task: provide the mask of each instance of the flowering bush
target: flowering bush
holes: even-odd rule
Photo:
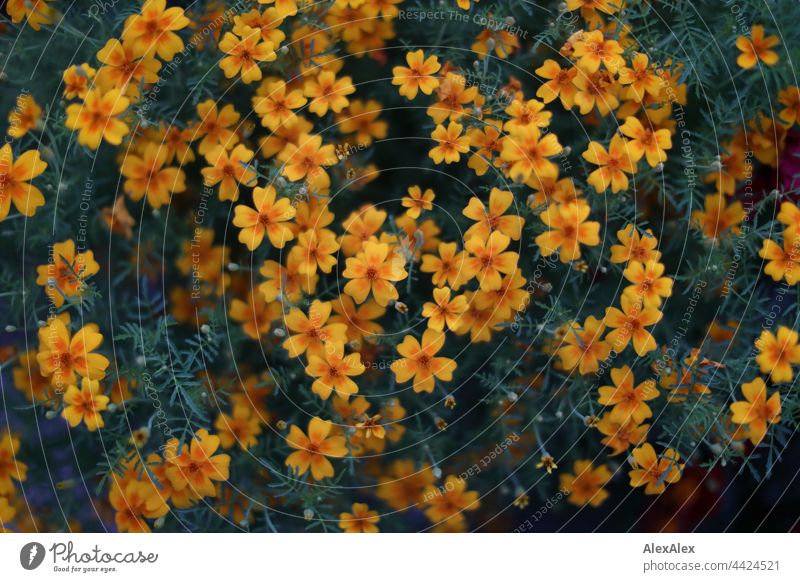
[[[798,420],[800,213],[798,206],[800,92],[794,73],[800,30],[778,24],[800,16],[794,1],[570,0],[566,2],[393,0],[142,2],[8,0],[1,33],[6,137],[0,152],[0,203],[3,415],[0,427],[0,526],[7,531],[517,531],[562,529],[789,529],[795,520]]]

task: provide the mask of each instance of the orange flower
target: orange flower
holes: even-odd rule
[[[330,185],[330,179],[324,168],[337,162],[333,145],[322,145],[322,137],[318,135],[303,135],[298,140],[298,145],[288,142],[277,158],[284,163],[282,174],[291,181],[297,181],[306,178],[312,191],[321,192],[326,191]]]
[[[19,482],[25,481],[27,477],[27,465],[17,458],[20,443],[19,439],[11,435],[7,427],[0,439],[0,496],[12,496],[15,491],[13,480]]]
[[[796,124],[800,118],[800,87],[794,86],[789,86],[778,92],[777,99],[784,107],[779,113],[779,118],[790,128]]]
[[[120,483],[115,480],[111,487],[109,495],[109,502],[116,512],[115,521],[119,532],[142,533],[150,533],[151,529],[145,520],[161,518],[169,512],[169,507],[166,503],[165,499],[155,486],[150,480],[142,481],[132,480],[126,483]]]
[[[542,66],[535,70],[536,74],[548,80],[540,86],[535,95],[546,103],[550,103],[558,97],[565,109],[571,109],[574,105],[577,89],[573,81],[578,73],[577,67],[565,68],[561,68],[557,61],[551,59],[547,59]]]
[[[183,8],[176,7],[166,8],[166,0],[146,0],[142,6],[140,14],[132,15],[126,20],[122,34],[122,38],[127,41],[131,41],[137,53],[142,55],[156,53],[161,60],[171,61],[176,53],[184,49],[184,45],[180,38],[175,31],[181,30],[190,24],[189,19],[185,17]]]
[[[548,133],[543,137],[540,129],[534,126],[528,126],[504,138],[501,159],[510,164],[509,173],[511,179],[517,182],[526,182],[533,174],[540,178],[553,177],[558,176],[558,166],[547,158],[561,154],[563,149],[554,133]]]
[[[627,295],[623,294],[620,299],[622,310],[612,307],[607,307],[604,321],[607,326],[615,329],[606,336],[606,341],[610,342],[614,351],[620,352],[626,348],[632,338],[636,354],[642,356],[656,349],[657,345],[654,338],[646,328],[659,322],[663,315],[657,308],[644,308],[641,303]]]
[[[226,454],[215,454],[220,445],[220,438],[214,435],[210,435],[206,429],[200,429],[189,444],[180,445],[178,439],[170,439],[166,445],[164,457],[167,462],[166,475],[172,487],[179,492],[187,488],[196,495],[202,497],[215,497],[217,492],[213,481],[226,481],[229,477],[230,456]]]
[[[7,132],[9,137],[19,139],[36,127],[40,120],[42,114],[42,110],[31,94],[22,94],[17,98],[15,107],[11,111],[8,116],[9,127]]]
[[[439,243],[438,248],[438,257],[432,254],[422,254],[421,272],[432,273],[432,283],[438,287],[448,285],[455,289],[461,287],[464,282],[472,278],[467,265],[470,256],[464,251],[458,252],[458,247],[456,243]]]
[[[423,334],[421,343],[411,335],[407,335],[397,347],[398,353],[403,357],[392,362],[391,369],[395,374],[397,382],[404,383],[413,379],[413,392],[433,392],[436,378],[442,381],[450,381],[457,366],[456,362],[449,358],[435,356],[444,345],[445,334],[431,329],[426,329]]]
[[[138,52],[135,42],[128,40],[121,42],[117,39],[109,39],[104,46],[97,54],[97,59],[104,65],[98,73],[98,80],[100,84],[106,83],[125,92],[129,87],[138,94],[138,84],[143,83],[154,83],[158,81],[158,73],[161,68],[161,63],[152,56]]]
[[[323,71],[314,79],[306,80],[304,87],[304,95],[311,100],[308,110],[320,117],[324,116],[329,110],[335,113],[341,112],[350,103],[346,96],[355,92],[351,77],[347,76],[337,79],[333,71]]]
[[[628,99],[632,99],[640,104],[645,98],[647,94],[657,99],[665,82],[658,75],[653,72],[649,66],[648,56],[643,53],[636,53],[633,58],[631,68],[623,67],[619,72],[619,83],[628,87],[623,94],[623,98]]]
[[[198,151],[200,155],[205,155],[218,145],[222,145],[228,150],[234,147],[239,142],[239,137],[230,127],[236,124],[240,118],[240,114],[236,112],[232,104],[225,105],[219,112],[216,104],[213,100],[209,99],[197,105],[197,112],[200,119],[194,135],[198,138],[203,138],[199,144]]]
[[[341,241],[341,248],[343,253],[347,256],[353,256],[362,249],[364,243],[369,240],[378,233],[387,217],[387,213],[372,206],[370,206],[352,213],[342,224],[345,231]]]
[[[352,513],[348,512],[344,512],[340,513],[339,527],[346,533],[378,533],[380,529],[376,526],[380,519],[377,512],[370,510],[367,504],[361,503],[352,503]]]
[[[658,241],[649,229],[640,234],[635,225],[630,224],[617,232],[617,238],[621,244],[611,246],[611,257],[610,259],[612,263],[621,263],[633,260],[639,261],[645,263],[658,262],[661,257],[661,251],[655,250],[658,245]]]
[[[324,400],[328,399],[333,391],[346,401],[354,394],[358,393],[358,385],[349,377],[364,374],[365,367],[360,358],[360,354],[355,353],[344,356],[344,346],[342,342],[330,342],[325,345],[324,356],[312,354],[308,358],[308,364],[305,370],[306,374],[316,379],[313,383],[311,388],[314,393]]]
[[[583,155],[584,160],[600,167],[589,174],[587,181],[599,193],[605,192],[610,185],[614,193],[628,189],[629,183],[626,174],[635,174],[637,170],[636,165],[643,153],[643,147],[631,147],[625,139],[616,134],[612,138],[607,151],[599,142],[591,141]]]
[[[764,29],[763,25],[752,25],[750,38],[739,36],[736,41],[736,46],[741,52],[736,61],[739,66],[743,69],[750,69],[756,66],[759,60],[766,65],[771,66],[777,63],[779,59],[778,54],[771,49],[781,43],[776,35],[764,36]]]
[[[156,143],[148,143],[141,156],[130,154],[126,156],[120,171],[126,179],[123,186],[125,191],[133,201],[140,201],[146,194],[148,204],[155,209],[170,203],[170,193],[180,193],[186,191],[185,174],[182,169],[171,167],[165,168],[168,152],[166,148]]]
[[[551,229],[537,236],[535,240],[543,255],[548,256],[558,251],[561,263],[568,263],[581,257],[581,250],[580,245],[597,246],[600,242],[599,235],[600,223],[586,220],[591,212],[591,207],[580,198],[575,201],[561,204],[552,204],[539,216],[543,223]]]
[[[93,352],[102,342],[103,338],[95,324],[87,324],[72,336],[61,318],[53,318],[48,326],[39,329],[40,348],[37,357],[42,375],[51,377],[55,388],[63,387],[76,382],[76,375],[80,373],[82,377],[99,380],[105,377],[105,371],[109,364],[109,359]]]
[[[45,199],[39,188],[27,183],[42,174],[49,165],[41,159],[38,150],[25,151],[15,162],[10,144],[4,144],[0,150],[0,223],[7,218],[12,202],[17,210],[23,215],[30,217],[34,215],[39,207],[44,205]]]
[[[619,106],[618,94],[620,85],[614,78],[612,73],[604,69],[600,69],[590,74],[579,68],[574,79],[574,84],[577,90],[575,96],[574,101],[582,115],[588,115],[596,106],[601,116],[606,116]]]
[[[46,0],[8,0],[6,3],[6,10],[11,17],[13,23],[17,24],[27,17],[27,25],[35,31],[40,30],[42,25],[52,24],[56,19],[58,14],[54,8],[48,4]]]
[[[741,202],[737,201],[727,206],[724,194],[713,194],[705,197],[704,210],[693,210],[691,217],[693,226],[703,232],[707,238],[715,240],[729,233],[737,235],[742,231],[739,227],[744,218],[744,210]]]
[[[794,379],[792,365],[800,364],[800,345],[798,345],[798,332],[784,326],[779,326],[776,337],[770,330],[764,330],[756,341],[755,346],[759,353],[755,359],[760,368],[761,373],[769,375],[774,383],[790,382]]]
[[[598,389],[599,394],[598,403],[607,406],[613,406],[612,413],[615,417],[624,419],[631,418],[638,424],[648,418],[652,417],[652,410],[645,402],[659,397],[659,392],[653,380],[647,380],[634,387],[634,376],[628,365],[621,368],[613,368],[610,374],[614,386],[603,386]]]
[[[463,295],[455,297],[451,299],[451,288],[443,287],[445,288],[435,288],[433,291],[434,302],[427,302],[423,304],[422,316],[428,319],[428,328],[441,332],[446,324],[448,329],[455,331],[461,326],[461,316],[467,309],[467,302]]]
[[[613,450],[611,456],[618,455],[628,450],[631,445],[638,445],[645,441],[650,425],[644,424],[640,425],[630,416],[620,416],[612,411],[604,414],[602,418],[597,422],[596,428],[605,436],[600,442]]]
[[[615,73],[626,64],[621,54],[625,51],[616,40],[604,39],[603,33],[598,30],[589,32],[584,31],[574,45],[573,56],[578,59],[577,65],[588,73],[595,73],[602,63],[610,72]]]
[[[89,277],[98,273],[100,268],[91,250],[76,254],[74,241],[70,239],[66,241],[54,244],[52,250],[52,262],[37,267],[37,278],[36,283],[43,286],[47,295],[56,307],[61,307],[64,303],[66,298],[80,297],[87,287],[85,281]]]
[[[393,74],[392,85],[400,85],[399,94],[413,100],[421,90],[424,95],[430,95],[439,85],[439,81],[435,74],[440,70],[441,66],[438,61],[438,57],[434,55],[430,56],[426,59],[422,50],[406,53],[406,61],[409,67],[397,66],[393,68]]]
[[[330,323],[341,323],[347,325],[347,342],[359,342],[363,340],[372,341],[383,333],[383,327],[374,321],[385,314],[386,308],[378,305],[374,300],[370,300],[357,307],[350,296],[342,294],[333,303],[333,309],[336,314],[331,317]]]
[[[432,132],[431,137],[438,145],[431,149],[428,156],[437,164],[444,162],[448,164],[460,161],[460,154],[469,152],[470,138],[466,135],[462,135],[463,126],[455,122],[451,122],[446,129],[441,125],[437,125],[434,131]]]
[[[465,249],[472,255],[465,264],[469,274],[466,280],[476,276],[479,280],[481,290],[488,291],[499,289],[501,285],[501,274],[512,274],[517,268],[519,256],[516,252],[506,251],[511,239],[500,231],[493,231],[486,241],[474,236],[466,242]]]
[[[747,425],[752,444],[757,445],[763,440],[770,424],[778,424],[781,419],[781,406],[780,393],[776,391],[768,399],[766,383],[760,378],[756,378],[752,381],[742,385],[742,391],[746,400],[735,402],[729,406],[733,416],[731,422],[741,425]]]
[[[214,426],[218,433],[221,446],[228,450],[237,444],[241,450],[245,451],[258,444],[258,437],[262,432],[259,416],[248,404],[235,404],[231,415],[221,413],[217,418]]]
[[[490,164],[500,165],[499,155],[502,150],[503,137],[501,137],[500,130],[502,125],[501,121],[495,120],[486,120],[484,128],[474,127],[468,129],[467,134],[470,139],[470,145],[477,150],[470,157],[468,163],[468,167],[475,171],[476,175],[483,176],[488,170]]]
[[[118,145],[122,142],[122,138],[128,133],[130,127],[117,117],[127,109],[130,103],[129,99],[122,94],[120,89],[113,89],[104,93],[99,87],[88,92],[83,103],[69,105],[66,109],[67,114],[66,127],[73,130],[79,130],[78,143],[96,151],[103,139],[113,145]]]
[[[418,470],[411,459],[399,459],[392,463],[386,475],[380,477],[376,494],[392,508],[398,510],[405,510],[411,507],[420,506],[422,502],[424,490],[434,483],[434,478],[430,468],[424,467]]]
[[[652,445],[646,443],[632,451],[633,461],[633,468],[629,473],[631,487],[638,487],[645,486],[645,494],[650,495],[661,494],[665,489],[667,484],[671,484],[680,480],[684,464],[679,464],[679,454],[672,449],[666,449],[661,456],[657,457]]]
[[[463,511],[475,511],[481,507],[478,492],[466,490],[467,480],[448,474],[443,485],[436,487],[432,485],[426,488],[422,498],[429,504],[424,514],[434,523],[456,519],[463,519]]]
[[[347,454],[344,436],[329,436],[332,426],[331,420],[326,421],[314,416],[308,423],[308,437],[297,425],[292,425],[286,440],[290,447],[297,450],[287,457],[285,464],[293,469],[299,478],[305,475],[310,467],[312,478],[316,481],[335,476],[334,468],[327,457],[340,458]]]
[[[671,297],[673,281],[668,277],[662,276],[665,270],[665,266],[658,262],[646,264],[631,260],[623,273],[624,277],[632,284],[624,289],[624,293],[628,294],[635,300],[642,300],[645,307],[660,307],[663,298]]]
[[[92,81],[97,71],[87,63],[83,63],[79,65],[72,65],[65,70],[62,77],[64,84],[63,96],[67,99],[73,99],[77,98],[84,99],[90,87]]]
[[[533,126],[539,128],[547,127],[550,123],[552,113],[544,109],[545,105],[540,101],[532,99],[525,102],[517,99],[513,99],[512,104],[505,109],[505,113],[511,117],[503,126],[504,131],[511,133],[517,132],[521,129]]]
[[[339,250],[339,245],[336,241],[336,236],[333,231],[326,229],[310,230],[299,234],[297,245],[292,249],[292,253],[296,254],[299,259],[298,264],[298,269],[301,274],[315,274],[318,268],[325,273],[329,273],[337,263],[337,259],[331,255]]]
[[[295,89],[287,93],[286,83],[281,79],[264,83],[264,94],[253,97],[254,112],[260,116],[262,125],[273,131],[297,118],[294,110],[306,105],[307,101],[300,89]]]
[[[427,113],[436,124],[442,124],[448,117],[451,122],[458,121],[465,111],[464,106],[474,101],[478,96],[478,87],[474,86],[467,87],[467,81],[465,77],[449,71],[437,89],[437,102],[428,107]]]
[[[325,358],[325,344],[329,342],[339,342],[344,343],[346,339],[346,324],[328,322],[332,307],[331,302],[322,302],[316,299],[310,304],[308,317],[299,308],[293,307],[284,319],[286,327],[294,334],[284,341],[283,348],[287,350],[289,357],[295,358],[304,353],[309,357]]]
[[[629,116],[620,128],[622,134],[631,139],[626,142],[627,147],[631,154],[631,158],[638,160],[644,155],[649,165],[654,167],[668,159],[665,150],[672,149],[671,135],[669,129],[661,129],[655,130],[651,127],[645,128],[637,118]]]
[[[577,367],[580,374],[584,375],[598,371],[600,362],[608,358],[611,348],[609,343],[601,339],[605,329],[603,321],[589,315],[581,326],[574,320],[571,325],[571,329],[567,331],[563,341],[564,345],[557,350],[556,355],[561,358],[561,362],[565,369],[570,370]]]
[[[260,29],[244,26],[241,30],[241,39],[232,32],[227,32],[219,44],[219,50],[226,55],[218,63],[226,78],[232,78],[239,74],[243,83],[247,84],[262,79],[262,72],[258,63],[274,61],[277,57],[272,43],[263,41]]]
[[[103,394],[100,387],[99,381],[83,377],[80,390],[76,385],[69,385],[63,397],[65,407],[62,413],[62,417],[67,420],[70,426],[75,427],[84,422],[89,432],[93,432],[104,427],[104,421],[100,413],[108,408],[109,397]]]
[[[205,157],[209,167],[204,168],[200,171],[204,178],[204,185],[210,188],[220,183],[219,196],[221,201],[237,201],[239,197],[239,187],[243,185],[249,187],[255,184],[257,177],[256,173],[251,169],[250,163],[255,153],[239,143],[229,154],[224,146],[220,145],[206,153]]]
[[[346,111],[341,114],[337,119],[340,131],[346,134],[354,134],[355,141],[361,146],[368,146],[372,144],[374,139],[384,139],[388,131],[388,122],[377,119],[382,111],[382,105],[373,99],[366,102],[359,100],[353,100]]]
[[[574,474],[564,473],[559,476],[561,490],[569,491],[568,503],[578,506],[590,505],[592,507],[598,507],[608,498],[609,494],[603,487],[612,479],[612,474],[604,464],[595,468],[590,460],[576,460],[573,465]]]
[[[787,229],[784,234],[783,248],[770,239],[763,239],[762,248],[759,252],[759,256],[768,261],[764,269],[764,273],[772,277],[774,281],[778,282],[784,279],[788,285],[795,286],[800,280],[800,237]]]
[[[384,243],[366,242],[361,252],[355,257],[346,259],[346,268],[341,276],[350,279],[344,288],[344,292],[352,297],[356,303],[363,303],[371,292],[378,305],[385,306],[399,297],[398,293],[393,283],[406,279],[408,275],[404,267],[405,260]]]
[[[300,258],[295,254],[289,253],[285,267],[275,261],[269,260],[265,261],[258,272],[266,279],[259,286],[259,291],[267,302],[272,302],[279,298],[294,304],[301,299],[303,295],[311,295],[316,287],[319,278],[317,274],[309,275],[301,275],[299,271]]]
[[[477,222],[464,233],[464,241],[476,236],[483,240],[487,240],[493,231],[499,231],[514,240],[520,239],[524,221],[522,217],[515,214],[504,214],[514,202],[514,195],[509,191],[501,190],[497,188],[493,188],[490,193],[488,210],[482,201],[476,196],[472,197],[462,212],[465,217]]]
[[[428,188],[423,194],[421,188],[417,185],[407,188],[408,196],[402,198],[401,203],[403,207],[408,208],[406,215],[416,220],[420,215],[423,210],[432,210],[433,206],[433,201],[435,198],[435,194],[432,189]]]
[[[241,229],[238,237],[239,241],[252,251],[261,245],[266,234],[271,244],[277,248],[283,248],[287,242],[294,239],[294,235],[288,225],[284,224],[295,216],[295,209],[288,198],[282,198],[276,201],[277,192],[273,186],[269,185],[264,188],[256,187],[253,191],[253,200],[255,209],[245,205],[237,205],[234,209],[234,215],[233,224]]]
[[[246,302],[233,298],[230,305],[229,313],[230,319],[242,323],[242,329],[249,338],[258,341],[260,337],[268,333],[272,323],[282,316],[282,308],[279,302],[265,302],[262,296],[256,294],[251,291],[248,295]]]

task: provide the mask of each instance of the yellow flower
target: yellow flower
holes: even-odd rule
[[[147,200],[151,207],[157,208],[170,203],[170,193],[182,193],[186,190],[185,174],[181,168],[165,167],[168,153],[167,149],[156,143],[148,143],[141,156],[130,154],[126,156],[120,171],[126,179],[123,186],[126,193],[135,201],[141,200],[146,194]]]
[[[298,11],[296,0],[258,0],[258,4],[275,4],[275,8],[279,16],[283,17],[296,15]]]
[[[99,380],[105,377],[105,371],[109,364],[109,359],[93,352],[102,344],[103,337],[95,324],[87,324],[72,336],[61,319],[55,317],[49,324],[39,330],[40,347],[37,358],[42,374],[51,378],[56,389],[75,383],[77,374],[85,378]]]
[[[308,423],[308,435],[295,425],[291,426],[290,431],[286,439],[288,445],[296,450],[287,457],[285,464],[293,469],[297,477],[301,477],[311,470],[311,476],[316,482],[328,477],[333,477],[335,473],[333,466],[327,457],[340,458],[347,454],[344,436],[329,436],[332,428],[332,423],[315,416]]]
[[[25,481],[27,477],[27,465],[17,458],[17,453],[19,449],[20,443],[19,439],[11,435],[7,428],[0,439],[0,496],[10,496],[15,492],[14,481],[21,482]]]
[[[628,365],[621,368],[613,368],[611,372],[612,386],[603,386],[598,389],[599,394],[598,403],[607,406],[613,406],[612,414],[617,418],[631,418],[638,424],[648,418],[652,417],[652,411],[646,402],[657,398],[660,393],[653,380],[647,380],[634,387],[634,376]]]
[[[541,251],[542,255],[548,256],[558,251],[561,263],[568,263],[581,257],[581,245],[595,246],[600,243],[599,235],[600,223],[593,221],[586,221],[592,209],[582,198],[575,201],[561,204],[552,204],[539,216],[543,223],[551,229],[535,237],[535,241]]]
[[[424,95],[430,95],[439,85],[439,81],[435,74],[440,70],[441,66],[438,61],[438,57],[434,55],[425,58],[422,49],[406,53],[406,61],[409,67],[397,66],[393,68],[393,74],[392,85],[400,85],[399,94],[413,100],[421,90]]]
[[[779,61],[779,55],[771,49],[781,43],[776,35],[764,36],[764,29],[763,25],[752,25],[750,38],[743,36],[739,36],[736,41],[736,47],[740,50],[741,54],[737,57],[737,64],[743,69],[750,69],[756,66],[759,60],[770,67]]]
[[[305,177],[312,192],[324,193],[330,187],[330,178],[324,168],[334,164],[338,161],[335,155],[333,145],[322,145],[322,137],[318,135],[306,135],[299,136],[297,144],[288,142],[277,158],[283,163],[282,174],[291,181],[299,181]]]
[[[47,295],[56,307],[62,307],[66,298],[80,297],[87,287],[85,281],[89,277],[98,273],[100,268],[91,250],[76,254],[74,241],[70,239],[66,241],[54,244],[52,251],[52,261],[37,267],[37,278],[36,283],[43,286]]]
[[[510,274],[516,271],[520,257],[516,252],[506,251],[511,239],[500,231],[494,231],[485,241],[477,237],[470,238],[465,244],[465,249],[471,255],[466,264],[467,272],[466,281],[473,277],[478,277],[481,291],[489,291],[500,289],[502,282],[501,274]]]
[[[82,378],[80,390],[76,385],[69,385],[63,397],[65,406],[62,416],[73,428],[82,422],[86,424],[87,429],[91,432],[104,427],[104,421],[100,413],[107,409],[109,398],[102,393],[99,381],[88,378]]]
[[[461,325],[461,316],[467,309],[467,302],[463,295],[455,297],[451,299],[451,289],[446,287],[433,289],[433,294],[434,302],[425,302],[422,309],[422,316],[428,319],[428,327],[439,332],[443,331],[445,325],[452,331],[456,331]]]
[[[166,0],[146,0],[143,5],[139,14],[132,15],[126,20],[122,34],[123,40],[131,41],[138,54],[142,55],[156,53],[161,60],[171,61],[176,53],[184,49],[184,44],[176,33],[190,24],[189,20],[184,14],[183,8],[176,7],[166,8]]]
[[[456,362],[449,358],[435,356],[444,347],[445,334],[431,329],[426,329],[423,334],[421,343],[411,335],[407,335],[397,347],[397,351],[403,357],[391,363],[391,369],[395,374],[397,382],[404,383],[414,378],[413,387],[414,392],[433,392],[436,378],[442,381],[450,381],[457,366]]]
[[[759,252],[759,256],[768,261],[764,269],[764,273],[772,277],[774,281],[778,282],[785,279],[786,283],[792,286],[796,285],[800,279],[800,237],[787,229],[784,235],[783,247],[769,239],[763,239],[762,248]]]
[[[388,123],[377,119],[382,111],[382,105],[373,99],[366,102],[359,100],[353,100],[347,109],[337,117],[339,130],[346,134],[354,134],[355,141],[361,146],[368,146],[372,144],[374,139],[384,139],[388,131]]]
[[[166,474],[173,489],[180,492],[186,489],[200,497],[216,497],[215,481],[226,481],[229,477],[230,456],[226,454],[215,454],[220,445],[220,438],[214,435],[210,435],[205,428],[197,431],[190,444],[179,444],[178,439],[173,438],[168,441],[165,448],[164,457],[167,463]]]
[[[573,465],[574,474],[562,473],[559,477],[561,490],[569,491],[568,503],[578,506],[590,505],[592,507],[598,507],[610,496],[604,487],[613,476],[605,464],[601,465],[595,468],[591,460],[576,460]]]
[[[384,501],[392,508],[401,511],[413,507],[421,506],[425,489],[434,483],[434,477],[429,467],[416,468],[413,461],[409,459],[399,459],[391,463],[388,473],[380,478],[376,493],[378,497]]]
[[[573,82],[577,90],[575,94],[574,102],[579,108],[581,115],[588,115],[596,106],[601,116],[606,116],[619,106],[618,94],[620,89],[620,85],[611,72],[604,69],[599,69],[593,73],[588,73],[579,68]]]
[[[365,368],[358,353],[344,355],[344,344],[340,341],[325,343],[324,355],[310,354],[308,358],[308,365],[305,369],[306,374],[316,379],[313,383],[311,388],[314,393],[324,400],[328,399],[333,391],[346,401],[354,394],[358,393],[358,385],[349,377],[363,374]]]
[[[600,442],[613,450],[611,456],[618,455],[628,450],[631,445],[640,445],[646,438],[650,425],[637,423],[632,417],[616,414],[612,411],[605,413],[601,419],[597,422],[596,427],[600,433],[606,436]]]
[[[407,189],[408,196],[402,198],[401,203],[403,207],[408,208],[406,215],[416,220],[420,215],[423,210],[430,211],[433,207],[433,201],[435,198],[435,194],[432,189],[428,188],[423,194],[421,189],[417,184]]]
[[[365,242],[369,240],[378,233],[387,217],[387,213],[372,206],[367,207],[354,212],[342,223],[345,231],[341,240],[341,248],[343,253],[348,257],[356,255],[362,248]]]
[[[241,39],[232,32],[227,32],[219,44],[220,51],[227,55],[218,62],[226,78],[232,78],[239,74],[243,83],[247,84],[262,79],[262,74],[259,63],[274,61],[277,57],[272,43],[263,41],[260,29],[244,26],[241,30]]]
[[[574,43],[574,51],[573,56],[578,59],[577,63],[580,68],[588,73],[595,73],[602,64],[612,73],[616,73],[625,63],[622,54],[624,50],[616,40],[604,39],[603,33],[598,30],[588,32],[584,31],[579,40]]]
[[[694,210],[691,216],[692,226],[704,233],[707,238],[715,240],[729,233],[737,235],[741,232],[739,226],[744,219],[744,210],[741,202],[737,201],[726,206],[726,198],[722,193],[705,196],[704,210]]]
[[[4,144],[0,150],[0,223],[7,218],[12,202],[17,210],[23,215],[30,217],[34,215],[37,209],[45,203],[45,199],[39,188],[28,183],[43,173],[49,165],[41,159],[38,150],[25,151],[15,162],[10,144]]]
[[[18,97],[16,101],[15,106],[8,115],[8,135],[13,138],[20,138],[36,127],[41,117],[42,110],[31,94],[23,94]]]
[[[238,444],[241,450],[245,451],[257,444],[258,438],[262,431],[259,417],[250,406],[243,404],[235,404],[231,415],[222,413],[218,416],[214,425],[219,437],[221,446],[225,449],[229,449]]]
[[[777,99],[784,107],[779,113],[779,118],[790,128],[796,124],[800,118],[800,87],[794,86],[789,86],[778,92]]]
[[[768,330],[764,330],[755,342],[755,346],[759,353],[754,359],[759,366],[761,373],[769,375],[774,383],[790,382],[794,379],[792,365],[800,364],[800,345],[798,345],[798,333],[785,326],[779,326],[777,336]]]
[[[239,143],[229,154],[221,144],[205,154],[206,161],[210,166],[201,170],[205,186],[210,188],[220,183],[219,196],[221,201],[237,201],[239,197],[239,189],[241,185],[250,187],[255,184],[257,177],[256,173],[251,169],[250,163],[255,153]]]
[[[430,136],[438,145],[431,149],[428,156],[437,164],[444,162],[448,164],[460,161],[460,155],[469,151],[470,138],[466,135],[462,135],[463,126],[452,121],[447,128],[438,124]]]
[[[533,99],[526,102],[516,99],[514,99],[511,104],[505,109],[505,113],[511,117],[503,126],[504,131],[510,133],[514,133],[524,128],[533,127],[541,128],[546,127],[550,124],[552,113],[545,110],[543,102]]]
[[[126,110],[130,103],[129,99],[123,95],[120,89],[113,89],[105,92],[98,88],[89,90],[82,104],[70,104],[66,110],[67,114],[66,127],[75,130],[79,130],[78,143],[96,151],[103,139],[113,145],[119,145],[129,130],[129,126],[117,117]]]
[[[57,13],[55,9],[48,4],[46,0],[8,0],[6,3],[6,11],[11,16],[12,22],[16,24],[20,23],[23,19],[27,18],[27,25],[35,31],[40,30],[42,25],[48,25],[54,23],[57,17]]]
[[[761,378],[756,378],[752,381],[742,385],[742,391],[745,397],[745,401],[737,401],[730,405],[732,415],[731,422],[741,425],[747,425],[752,444],[757,445],[763,440],[770,424],[778,424],[781,419],[781,406],[780,393],[776,391],[767,399],[767,386]]]
[[[509,191],[492,188],[489,198],[489,205],[488,209],[480,199],[475,196],[471,197],[467,205],[462,212],[465,217],[477,222],[464,233],[464,240],[468,240],[475,236],[483,240],[487,240],[493,231],[501,232],[513,240],[520,240],[524,219],[516,214],[504,214],[514,202],[514,195]]]
[[[465,77],[449,71],[437,89],[437,95],[438,101],[428,107],[427,113],[436,124],[441,124],[447,119],[453,122],[459,120],[465,111],[464,106],[474,101],[478,96],[478,88],[474,86],[469,86]]]
[[[319,278],[318,275],[301,275],[299,271],[300,258],[295,254],[289,252],[285,267],[274,261],[266,260],[258,272],[266,279],[259,286],[259,291],[267,302],[274,302],[280,295],[281,299],[295,304],[303,295],[311,295],[315,289]]]
[[[230,318],[242,324],[242,329],[249,338],[258,341],[260,337],[268,333],[272,323],[282,316],[282,308],[279,302],[265,302],[262,296],[252,292],[248,293],[247,302],[234,298],[231,302],[229,312]]]
[[[286,223],[295,216],[295,209],[288,198],[281,198],[276,201],[277,192],[273,186],[269,185],[264,188],[256,187],[253,191],[253,200],[255,209],[245,205],[237,205],[234,209],[234,215],[233,224],[241,229],[238,237],[239,241],[252,251],[261,245],[266,234],[271,244],[277,248],[283,248],[287,242],[294,239],[294,234]]]
[[[151,55],[140,53],[134,41],[127,40],[122,42],[116,39],[109,39],[106,44],[97,54],[97,58],[103,65],[97,74],[99,83],[106,83],[115,88],[121,89],[125,93],[130,88],[133,94],[139,94],[139,83],[154,83],[158,81],[158,73],[161,68],[161,63]]]
[[[577,88],[573,82],[578,73],[577,67],[565,68],[561,68],[557,61],[550,59],[546,59],[542,66],[536,69],[535,73],[547,81],[540,86],[535,95],[548,104],[558,98],[559,98],[564,108],[569,110],[574,106]]]
[[[638,487],[645,486],[645,494],[654,495],[662,493],[665,489],[667,484],[671,484],[680,480],[684,464],[679,464],[679,454],[672,449],[666,449],[660,457],[656,455],[655,451],[650,443],[645,443],[640,447],[636,448],[632,451],[633,461],[633,468],[629,473],[631,487]]]
[[[638,147],[631,147],[625,139],[615,133],[611,140],[607,151],[599,142],[591,141],[586,150],[582,155],[585,160],[600,167],[590,173],[587,181],[599,193],[604,193],[610,185],[613,193],[628,189],[629,182],[626,174],[635,174],[637,170],[636,164],[644,153],[644,148]]]
[[[664,82],[649,66],[648,56],[643,53],[636,53],[633,58],[631,68],[623,67],[619,72],[619,83],[627,87],[623,94],[623,98],[628,99],[632,99],[639,103],[643,101],[647,94],[654,98],[658,97],[662,89]]]
[[[376,302],[381,306],[387,306],[390,301],[398,299],[399,295],[393,283],[406,279],[408,275],[404,267],[405,261],[386,243],[366,242],[362,250],[357,256],[346,259],[346,268],[341,275],[349,280],[342,291],[351,297],[359,304],[363,303],[371,292]]]
[[[323,71],[314,79],[306,80],[304,87],[304,95],[310,99],[308,110],[322,118],[329,110],[339,114],[350,103],[346,96],[355,92],[355,88],[352,84],[352,78],[348,76],[337,79],[332,71]]]
[[[351,507],[352,512],[341,512],[339,518],[339,527],[346,533],[378,533],[380,529],[376,526],[380,519],[377,512],[370,510],[367,504],[361,503],[353,503]]]
[[[284,341],[283,348],[287,350],[289,357],[294,358],[304,353],[309,357],[314,356],[324,358],[326,348],[325,344],[329,342],[339,342],[344,343],[346,339],[346,324],[328,322],[332,308],[331,302],[322,302],[316,299],[310,304],[308,317],[299,308],[293,307],[285,317],[284,322],[289,331],[295,333]]]

